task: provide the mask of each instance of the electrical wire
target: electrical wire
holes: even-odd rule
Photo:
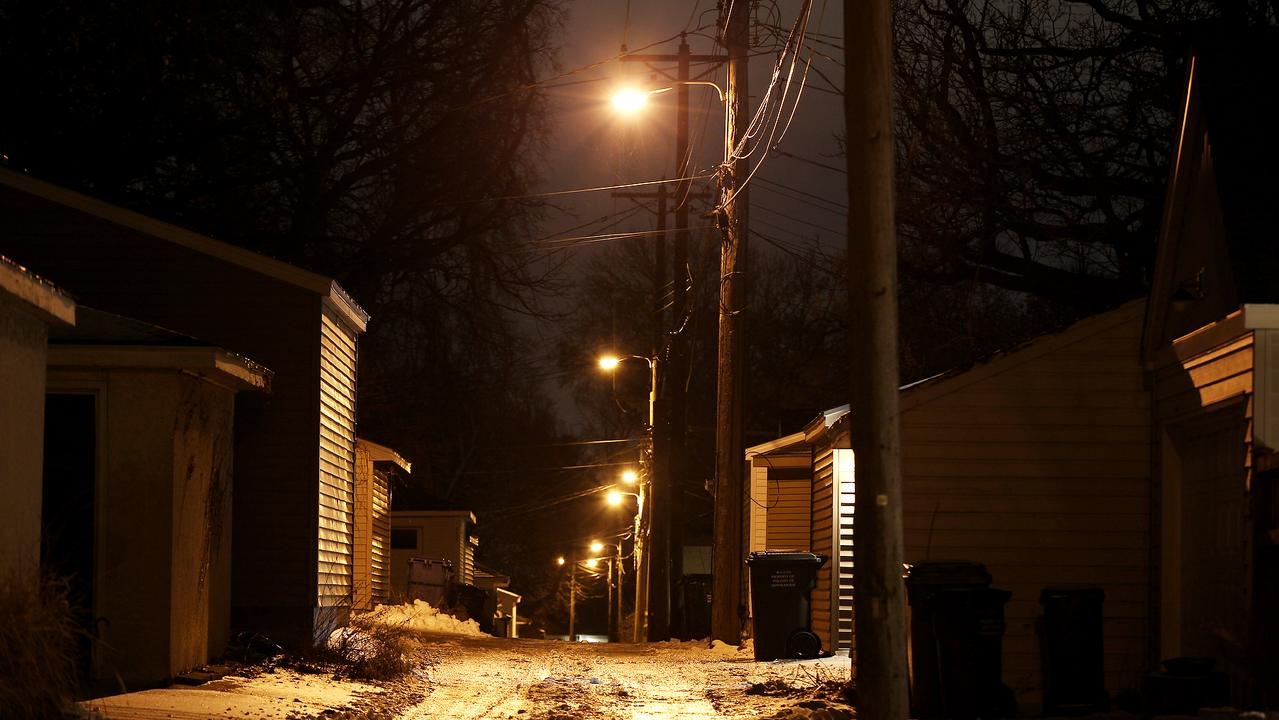
[[[834,172],[847,175],[847,169],[841,168],[831,165],[829,165],[782,150],[779,148],[774,148],[772,152],[782,156],[786,157]]]
[[[532,199],[572,195],[649,186],[674,182],[704,180],[716,177],[716,173],[703,173],[681,178],[636,182],[632,183],[544,192],[519,195],[500,196],[431,203],[427,207],[466,205],[476,203]]]
[[[617,240],[671,234],[681,231],[676,228],[669,228],[661,230],[640,231],[599,234],[565,238],[559,238],[541,243],[549,248],[557,248]],[[689,232],[706,229],[715,229],[713,225],[689,227],[685,231]]]
[[[848,206],[832,200],[760,177],[755,180],[760,189],[782,196],[792,201],[806,204],[813,208],[836,214],[844,214],[848,212]]]
[[[811,222],[777,210],[756,202],[752,204],[752,209],[762,210],[794,222],[811,227],[815,229],[830,233],[842,238],[846,237],[846,231],[842,230],[837,230],[826,226]]]

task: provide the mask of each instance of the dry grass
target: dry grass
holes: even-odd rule
[[[360,616],[355,616],[323,653],[331,655],[331,660],[341,665],[346,676],[362,680],[393,680],[403,677],[414,669],[415,637],[413,631],[401,625],[377,623]]]
[[[68,602],[66,582],[43,579],[35,590],[13,578],[5,578],[0,584],[0,647],[4,649],[0,654],[0,716],[19,718],[61,718],[71,709],[79,689],[79,674],[76,659],[77,642],[82,631],[78,628]]]

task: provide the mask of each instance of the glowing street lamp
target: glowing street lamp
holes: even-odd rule
[[[606,503],[611,506],[620,506],[624,501],[624,497],[628,496],[640,501],[641,499],[639,494],[615,490],[609,490],[605,496]]]
[[[621,475],[621,480],[624,484],[633,485],[637,483],[639,479],[639,476],[637,472],[633,470],[625,470]]]
[[[611,102],[615,110],[620,113],[630,115],[638,112],[647,104],[649,92],[633,88],[623,88],[615,93],[611,98]]]
[[[589,544],[590,550],[594,553],[599,553],[604,548],[604,544],[598,541],[594,541]]]

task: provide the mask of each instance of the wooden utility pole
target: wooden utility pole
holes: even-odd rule
[[[745,277],[748,227],[747,194],[743,184],[749,173],[749,161],[733,158],[744,138],[749,119],[748,100],[749,1],[735,0],[728,5],[724,43],[729,55],[725,113],[728,174],[722,176],[724,212],[722,219],[723,239],[721,249],[716,424],[716,464],[713,552],[712,636],[731,645],[740,642],[742,579],[742,521],[744,445],[743,436],[743,397],[745,366],[742,313],[745,307]]]
[[[854,596],[858,667],[859,717],[863,720],[906,720],[908,711],[901,496],[896,249],[894,214],[894,150],[892,126],[890,0],[864,0],[844,5],[845,95],[849,211],[848,222],[848,253],[852,373],[850,377],[851,439],[856,461],[857,499],[854,522],[858,535]]]

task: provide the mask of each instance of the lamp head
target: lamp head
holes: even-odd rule
[[[613,106],[615,110],[622,114],[628,115],[632,115],[638,112],[647,104],[649,93],[644,91],[633,88],[626,88],[620,90],[614,94],[611,100]]]
[[[562,556],[561,556],[556,559],[557,564],[561,566],[565,565],[566,561],[564,557]]]
[[[608,492],[605,499],[610,506],[618,506],[622,504],[623,496],[621,492],[614,490]]]
[[[624,470],[621,476],[622,482],[629,485],[634,484],[638,482],[638,473],[633,470]]]
[[[604,546],[601,542],[597,541],[592,541],[589,546],[591,551],[597,553],[601,551]]]
[[[615,355],[607,354],[600,357],[598,361],[598,365],[602,370],[609,371],[615,370],[620,365],[621,359]]]

